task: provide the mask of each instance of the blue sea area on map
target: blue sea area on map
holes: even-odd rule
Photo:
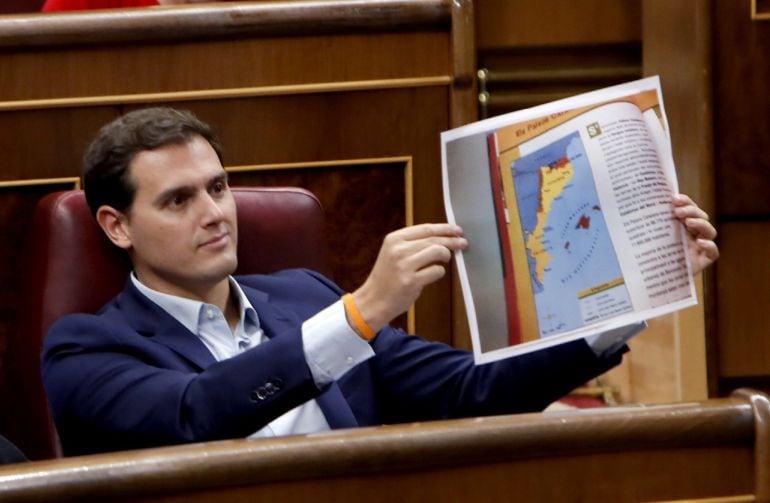
[[[541,336],[552,335],[582,327],[589,321],[599,321],[595,319],[585,320],[585,302],[582,310],[578,293],[623,277],[608,232],[583,144],[577,131],[557,141],[527,155],[511,164],[517,202],[525,243],[536,228],[541,204],[541,168],[555,165],[566,156],[574,172],[573,176],[551,203],[542,237],[543,246],[550,259],[542,275],[538,278],[535,259],[527,248],[527,255]],[[632,306],[625,285],[611,289],[612,308],[601,314],[600,319],[631,310]]]

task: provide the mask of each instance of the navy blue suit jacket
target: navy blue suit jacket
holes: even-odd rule
[[[44,343],[43,379],[65,453],[79,454],[247,436],[282,414],[315,397],[332,428],[541,410],[568,391],[619,363],[622,351],[601,359],[582,340],[477,367],[470,353],[412,336],[390,326],[380,331],[372,343],[376,356],[352,369],[340,380],[320,390],[316,385],[303,355],[301,323],[338,299],[342,292],[326,278],[307,270],[289,270],[270,275],[236,277],[256,311],[269,341],[228,360],[217,362],[198,338],[134,288],[131,282],[96,315],[80,314],[65,316],[53,326]]]

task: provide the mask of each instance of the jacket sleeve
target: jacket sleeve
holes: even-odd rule
[[[143,339],[125,327],[98,316],[74,315],[63,318],[52,329],[45,341],[43,364],[44,382],[65,452],[71,454],[127,449],[169,444],[247,436],[282,414],[319,394],[304,358],[299,327],[278,335],[250,350],[230,359],[214,363],[202,370],[168,348]]]
[[[582,339],[484,365],[475,365],[472,354],[438,343],[428,342],[418,337],[409,336],[398,330],[386,329],[377,336],[373,345],[377,356],[371,361],[373,378],[380,397],[382,421],[387,422],[400,422],[447,418],[480,416],[539,411],[580,385],[620,363],[625,347],[610,355],[598,357]]]
[[[380,331],[372,343],[376,356],[341,379],[340,385],[348,397],[351,405],[362,424],[394,423],[539,411],[579,386],[619,364],[628,348],[624,345],[614,352],[599,357],[583,339],[482,365],[476,365],[471,353],[440,343],[432,342],[391,327]],[[336,296],[341,293],[338,287],[322,276],[309,273]]]

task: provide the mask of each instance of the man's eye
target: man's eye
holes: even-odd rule
[[[227,187],[227,186],[226,182],[220,181],[214,183],[211,188],[211,193],[216,194],[220,194],[226,191]]]
[[[184,205],[187,199],[186,197],[181,195],[176,195],[178,196],[175,196],[169,200],[169,206],[174,207],[180,207]]]

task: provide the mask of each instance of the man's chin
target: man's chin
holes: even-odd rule
[[[238,263],[237,258],[233,256],[227,259],[222,261],[222,262],[216,269],[222,273],[220,274],[224,277],[234,274],[237,268]]]
[[[197,268],[199,277],[209,282],[217,282],[224,279],[233,274],[234,274],[237,268],[237,258],[233,257],[217,257],[215,260],[211,260],[204,264],[198,264],[201,266]]]

